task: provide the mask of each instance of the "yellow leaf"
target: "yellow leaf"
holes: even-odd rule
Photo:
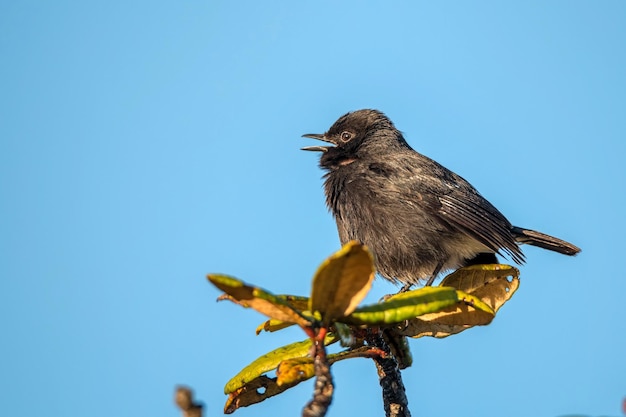
[[[312,322],[304,317],[286,301],[260,288],[247,285],[241,281],[229,276],[216,274],[210,274],[207,277],[210,282],[221,290],[228,294],[231,297],[220,297],[230,299],[245,307],[251,308],[271,318],[283,321],[297,324],[303,327],[309,326]]]
[[[281,362],[276,371],[277,379],[276,383],[280,386],[284,384],[294,385],[305,380],[309,379],[314,376],[314,365],[312,357],[304,357],[300,358],[289,359]],[[327,360],[331,365],[339,361],[355,358],[372,358],[386,353],[378,348],[367,346],[362,346],[362,347],[351,349],[328,355]]]
[[[489,305],[493,310],[497,312],[501,306],[511,298],[519,286],[519,270],[509,265],[475,265],[462,268],[450,274],[442,281],[441,285],[450,286],[458,289],[473,295]]]
[[[404,325],[398,327],[396,330],[399,334],[415,338],[426,336],[441,338],[458,333],[468,328],[478,325],[485,325],[490,323],[495,315],[476,309],[470,305],[463,302],[460,302],[455,305],[449,307],[436,313],[427,314],[407,321]]]
[[[308,310],[309,306],[309,297],[299,296],[284,294],[276,295],[276,297],[288,304],[295,309],[302,312],[303,311]]]
[[[371,287],[375,272],[373,257],[365,246],[355,241],[350,241],[343,248],[324,261],[317,270],[313,280],[312,294],[310,301],[310,311],[317,311],[321,313],[323,322],[327,325],[332,321],[350,314],[364,298]]]
[[[276,370],[277,382],[278,386],[285,385],[293,385],[313,377],[315,373],[313,360],[309,357],[305,357],[303,358],[297,358],[285,360],[280,363]]]
[[[441,311],[421,316],[411,320],[401,327],[395,328],[399,334],[416,338],[427,336],[442,338],[455,334],[474,326],[490,324],[496,311],[510,298],[519,286],[519,270],[507,265],[476,265],[460,269],[447,276],[440,284],[459,289],[458,296],[460,302]]]

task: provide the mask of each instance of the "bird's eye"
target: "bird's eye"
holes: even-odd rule
[[[344,142],[348,142],[352,137],[352,133],[345,131],[341,133],[341,140]]]

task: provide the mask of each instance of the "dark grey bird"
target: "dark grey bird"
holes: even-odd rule
[[[374,254],[378,273],[390,281],[403,284],[405,290],[424,280],[429,286],[440,272],[474,264],[498,263],[496,255],[507,255],[519,265],[526,260],[518,244],[525,243],[568,255],[574,255],[580,252],[579,248],[563,240],[531,230],[514,226],[467,181],[433,160],[413,150],[388,118],[380,111],[367,109],[348,113],[340,117],[325,134],[306,134],[302,136],[327,142],[331,146],[310,146],[301,149],[321,152],[320,167],[326,171],[324,185],[327,205],[336,220],[341,244],[355,239],[368,246]]]

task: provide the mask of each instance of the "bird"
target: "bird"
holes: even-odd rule
[[[344,114],[323,134],[306,134],[302,137],[323,141],[329,145],[303,147],[302,150],[320,152],[319,166],[324,172],[324,190],[327,207],[335,219],[341,244],[355,240],[367,246],[374,255],[377,272],[384,278],[396,284],[403,284],[402,290],[407,290],[417,284],[431,285],[440,273],[470,265],[499,263],[497,256],[507,256],[520,266],[526,260],[519,244],[529,244],[570,256],[580,252],[580,248],[568,242],[540,232],[515,226],[465,179],[412,148],[387,116],[379,110],[363,109]]]

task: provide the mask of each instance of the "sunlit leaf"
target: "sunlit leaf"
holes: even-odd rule
[[[312,344],[311,340],[309,339],[303,341],[290,344],[276,349],[261,356],[245,367],[236,375],[228,381],[224,389],[225,394],[231,393],[237,390],[256,378],[265,373],[275,369],[281,361],[288,359],[306,356],[309,352]],[[328,345],[336,341],[335,336],[329,335],[324,339],[324,344]]]
[[[438,338],[444,338],[454,334],[458,333],[474,326],[475,325],[464,325],[442,324],[435,321],[426,321],[416,317],[415,319],[408,321],[408,323],[401,328],[397,329],[398,333],[409,337],[416,338],[424,337],[426,336]]]
[[[309,309],[309,297],[300,296],[285,294],[280,294],[275,296],[289,305],[296,310],[301,311],[301,312]]]
[[[276,370],[277,381],[276,381],[279,386],[286,384],[292,386],[300,382],[304,381],[313,377],[315,373],[313,360],[309,357],[305,357],[301,358],[297,358],[285,360],[281,362]]]
[[[312,323],[304,317],[286,301],[260,288],[256,287],[250,286],[239,280],[228,276],[216,274],[210,274],[207,277],[211,283],[230,296],[228,299],[235,300],[242,306],[251,308],[271,318],[280,320],[286,322],[291,322],[303,326],[308,326]]]
[[[224,414],[231,414],[239,408],[248,406],[262,401],[266,399],[279,394],[314,376],[313,361],[310,357],[287,359],[280,363],[276,378],[272,378],[262,375],[257,377],[230,393],[225,405],[224,410]],[[342,360],[353,358],[372,358],[378,356],[384,356],[385,352],[377,348],[367,347],[364,347],[328,355],[328,360],[330,364]]]
[[[461,302],[455,306],[450,307],[438,313],[427,315],[408,321],[401,333],[408,336],[416,338],[427,336],[441,338],[458,333],[471,327],[479,325],[487,325],[493,320],[494,312],[490,313],[483,310],[476,309],[473,304]]]
[[[508,301],[519,286],[519,270],[507,265],[475,265],[459,269],[444,279],[441,285],[457,288],[461,290],[458,296],[461,302],[436,313],[424,315],[408,321],[395,330],[400,334],[416,338],[427,336],[442,338],[455,334],[474,326],[490,324],[496,311],[507,301]]]
[[[312,357],[305,357],[286,360],[281,362],[276,372],[278,385],[288,384],[293,385],[308,379],[314,376],[314,365]],[[358,348],[346,350],[338,353],[330,354],[327,357],[329,364],[348,359],[357,358],[369,358],[385,356],[385,352],[378,348],[369,346],[363,346]]]
[[[425,287],[419,289],[397,294],[380,303],[357,308],[353,313],[340,321],[350,324],[356,324],[377,325],[398,323],[425,314],[439,311],[449,306],[456,304],[458,300],[457,289],[449,287]]]
[[[510,265],[475,265],[459,269],[449,275],[442,281],[441,285],[454,287],[467,293],[473,295],[489,305],[493,310],[497,312],[501,306],[511,298],[519,286],[519,270]]]
[[[476,310],[487,314],[493,317],[495,314],[495,312],[491,306],[490,306],[474,294],[470,294],[461,290],[457,290],[457,296],[460,302],[461,302],[472,307]]]
[[[355,241],[350,241],[342,249],[331,256],[322,263],[314,276],[312,292],[310,303],[310,311],[320,311],[324,323],[328,324],[336,319],[350,314],[363,299],[369,290],[375,275],[375,270],[372,256],[365,246]]]
[[[294,323],[290,323],[281,321],[279,320],[271,319],[266,321],[259,325],[256,329],[256,334],[259,335],[262,331],[271,332],[275,332],[294,325]]]
[[[302,313],[306,318],[314,316],[308,311],[309,298],[300,296],[288,295],[276,295],[276,297],[288,304],[294,309]],[[295,323],[284,322],[280,320],[271,319],[264,322],[256,328],[256,333],[258,336],[262,331],[271,332],[278,331],[293,325]]]

